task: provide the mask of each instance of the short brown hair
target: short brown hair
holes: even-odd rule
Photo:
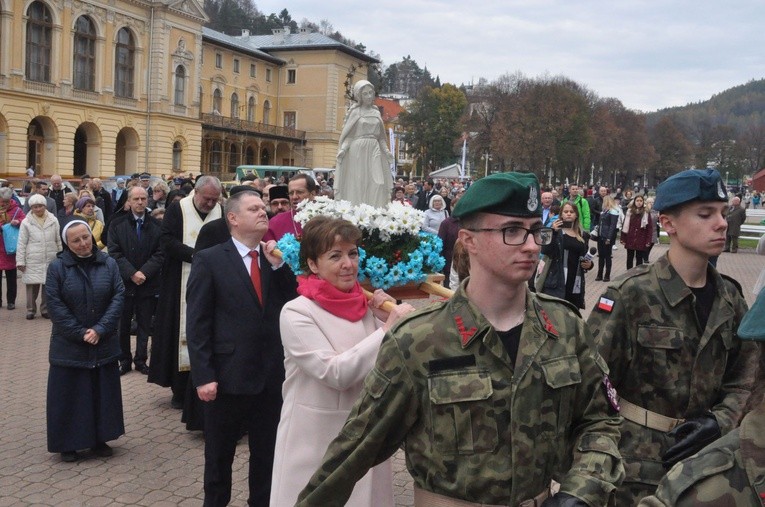
[[[310,273],[308,266],[308,259],[315,261],[323,254],[330,250],[335,243],[338,235],[341,241],[356,244],[360,241],[362,234],[358,227],[346,220],[324,216],[317,216],[308,221],[303,228],[300,249],[300,268],[305,273]]]

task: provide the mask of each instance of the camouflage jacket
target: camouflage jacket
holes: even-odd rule
[[[765,406],[761,406],[745,416],[739,428],[705,448],[698,454],[675,465],[661,482],[655,495],[644,499],[638,504],[642,507],[665,507],[669,506],[688,507],[694,506],[707,507],[765,507]]]
[[[620,397],[651,411],[673,418],[693,418],[711,410],[724,435],[737,426],[752,385],[758,352],[753,342],[743,342],[736,336],[736,329],[748,306],[733,282],[722,277],[710,266],[708,275],[713,277],[717,292],[706,328],[700,331],[694,307],[695,297],[664,255],[653,264],[640,266],[609,286],[588,319],[588,326],[610,369],[613,383]],[[624,420],[621,427],[620,450],[627,475],[624,483],[636,482],[656,486],[665,473],[660,458],[675,441],[664,433]]]
[[[408,468],[418,487],[457,499],[490,504],[515,505],[544,491],[553,477],[561,483],[561,490],[586,500],[591,506],[605,506],[624,474],[616,445],[620,417],[607,400],[605,362],[594,350],[590,335],[576,309],[562,300],[527,293],[527,307],[515,367],[493,327],[465,297],[467,279],[450,300],[416,312],[393,328],[384,338],[374,370],[367,376],[363,390],[339,436],[331,443],[323,463],[299,498],[297,506],[343,506],[355,483],[372,466],[388,458],[403,444]]]

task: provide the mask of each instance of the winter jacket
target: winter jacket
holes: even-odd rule
[[[611,245],[615,244],[616,235],[618,230],[618,226],[620,214],[618,209],[613,208],[609,210],[603,210],[600,215],[599,222],[598,239],[603,241],[610,240]]]
[[[634,214],[628,210],[629,226],[626,225],[626,218],[624,228],[621,234],[620,240],[625,246],[628,249],[643,251],[647,250],[652,245],[653,231],[653,224],[649,214],[643,225],[643,217],[646,212],[639,214]]]
[[[104,225],[103,221],[92,215],[90,217],[83,214],[77,211],[72,214],[73,218],[78,218],[88,223],[88,224],[91,229],[95,243],[98,249],[102,249],[106,246],[102,241],[102,236],[104,229]]]
[[[45,219],[42,226],[33,214],[28,215],[21,224],[16,258],[17,266],[25,266],[25,270],[22,275],[22,282],[26,284],[45,284],[47,266],[55,259],[56,255],[62,248],[59,224],[55,216],[46,210]]]
[[[13,221],[14,220],[22,221],[26,216],[21,207],[17,204],[15,200],[11,199],[8,207],[6,211],[0,213],[0,226]],[[3,235],[0,229],[0,270],[12,270],[16,268],[16,254],[8,254],[5,249],[5,245]]]
[[[52,327],[49,361],[51,365],[81,368],[94,368],[117,360],[121,353],[117,330],[124,300],[124,288],[116,261],[103,252],[94,250],[95,259],[88,273],[68,249],[60,253],[49,266],[45,287]],[[88,328],[98,332],[100,338],[96,346],[87,343],[82,339]]]

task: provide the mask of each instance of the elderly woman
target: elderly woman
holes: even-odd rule
[[[414,309],[408,304],[397,305],[389,314],[379,307],[392,298],[377,290],[369,304],[357,280],[361,232],[348,221],[320,216],[309,221],[303,229],[300,256],[301,267],[309,275],[298,276],[298,292],[301,296],[283,306],[280,320],[285,356],[286,379],[283,385],[283,405],[277,436],[270,504],[276,506],[294,505],[298,495],[320,463],[326,449],[341,429],[363,386],[364,379],[373,367],[381,341],[386,331],[405,314]],[[373,469],[357,484],[347,506],[384,507],[394,505],[390,462],[386,461]]]
[[[152,210],[165,208],[165,201],[167,197],[170,190],[167,184],[161,181],[155,184],[152,188],[152,193],[148,203],[148,208]]]
[[[89,197],[93,200],[94,206],[94,212],[96,217],[102,224],[105,223],[105,218],[102,209],[98,206],[96,198],[92,191],[88,189],[81,189],[78,193],[78,201],[84,197]]]
[[[94,240],[98,249],[103,249],[105,245],[101,241],[104,225],[102,221],[98,219],[95,213],[95,202],[91,197],[85,196],[78,199],[75,209],[74,216],[86,222],[90,228],[93,234]]]
[[[61,226],[70,220],[76,209],[76,205],[79,198],[73,191],[68,193],[64,194],[63,201],[63,207],[57,210],[57,217]]]
[[[423,219],[422,230],[434,234],[438,234],[439,228],[441,224],[449,215],[445,208],[445,202],[443,198],[439,193],[430,198],[429,209],[425,211],[425,214]]]
[[[17,277],[16,254],[7,252],[4,237],[0,228],[0,308],[2,305],[2,272],[5,272],[6,282],[6,299],[8,311],[15,309],[15,304],[17,293]],[[0,189],[0,227],[8,223],[13,227],[18,228],[25,217],[23,210],[13,198],[13,190],[7,186]]]
[[[112,449],[106,443],[124,434],[124,422],[118,361],[121,351],[116,331],[119,323],[124,297],[124,288],[116,261],[95,248],[92,233],[87,223],[80,220],[72,220],[64,226],[61,235],[64,248],[48,269],[45,286],[52,329],[49,356],[50,367],[47,396],[47,431],[49,452],[60,452],[63,461],[72,462],[78,459],[77,451],[89,448],[94,455],[104,457],[112,455]]]
[[[30,213],[22,222],[19,236],[17,254],[17,269],[22,272],[22,280],[26,287],[26,320],[32,320],[36,317],[38,296],[41,292],[40,312],[42,317],[48,318],[47,307],[47,299],[45,293],[45,279],[48,266],[62,248],[59,224],[57,219],[46,208],[46,199],[42,195],[36,194],[29,198]]]
[[[340,138],[337,156],[335,198],[339,200],[347,200],[356,205],[364,203],[376,207],[385,207],[390,200],[393,179],[389,168],[395,159],[387,147],[388,141],[381,115],[374,103],[375,93],[374,87],[369,81],[361,80],[354,85],[353,90],[354,103],[348,111]]]

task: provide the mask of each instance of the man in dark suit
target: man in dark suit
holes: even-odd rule
[[[160,274],[163,262],[163,254],[160,247],[161,229],[160,223],[146,212],[148,196],[143,187],[135,186],[129,190],[127,199],[130,205],[130,212],[120,215],[112,221],[108,238],[108,253],[117,261],[125,288],[125,302],[120,322],[119,336],[122,353],[120,360],[120,375],[127,374],[131,369],[131,350],[130,346],[131,324],[134,313],[137,324],[136,349],[132,360],[136,370],[144,374],[148,374],[148,341],[160,287]]]
[[[232,238],[226,242],[195,253],[187,288],[187,335],[192,379],[199,398],[204,401],[205,457],[204,484],[205,506],[227,505],[231,495],[231,469],[237,442],[243,425],[248,430],[250,454],[249,471],[250,506],[266,507],[269,503],[274,447],[281,406],[281,387],[284,379],[283,354],[279,329],[279,317],[282,305],[297,296],[295,278],[289,267],[272,254],[276,242],[260,243],[268,228],[265,203],[253,192],[241,192],[228,199],[225,212]]]
[[[430,200],[437,192],[434,185],[434,181],[429,178],[423,183],[423,187],[418,194],[418,198],[416,208],[422,211],[428,210],[430,205]]]

